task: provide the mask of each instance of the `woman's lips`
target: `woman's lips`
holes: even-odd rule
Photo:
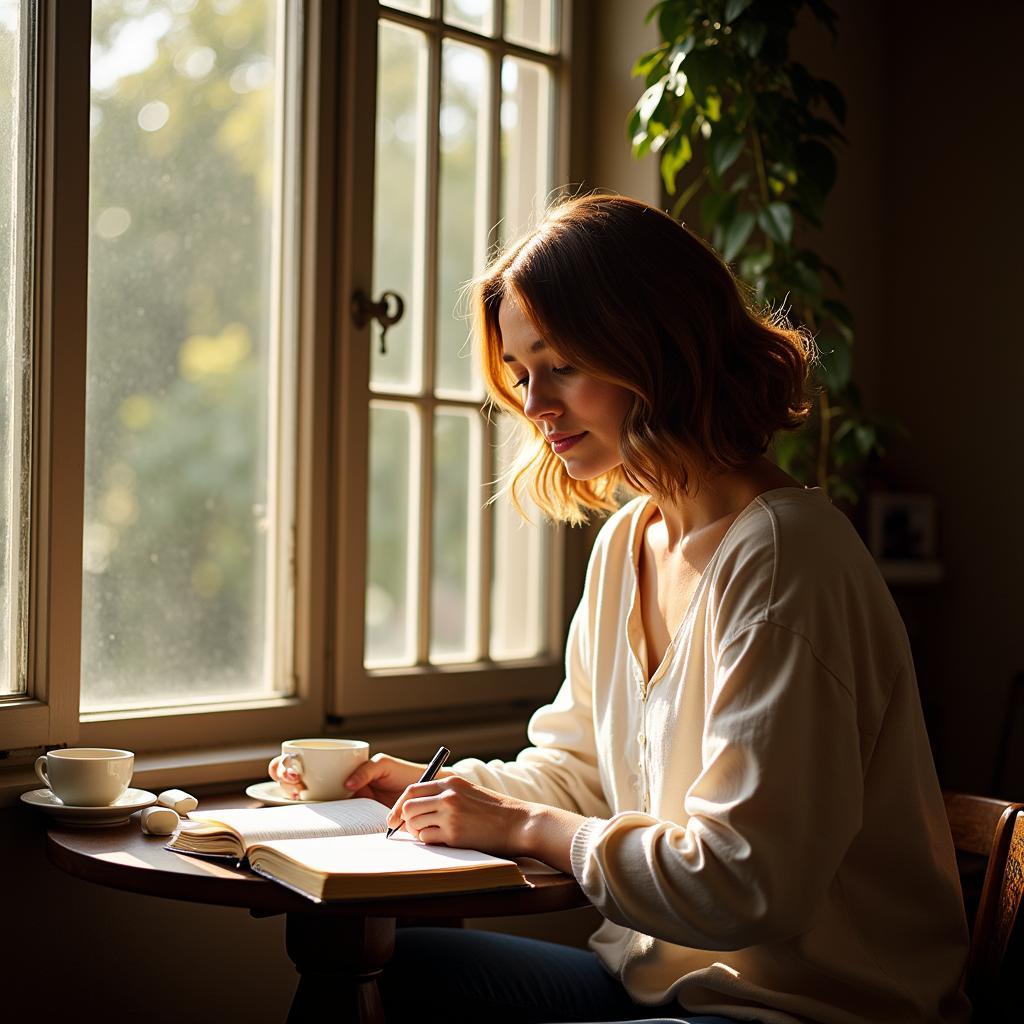
[[[557,454],[562,454],[571,448],[580,440],[585,436],[586,432],[581,433],[566,437],[557,441],[551,441],[552,450]]]

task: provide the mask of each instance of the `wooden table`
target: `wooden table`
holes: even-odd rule
[[[71,875],[113,888],[184,901],[248,908],[254,916],[286,913],[286,949],[300,976],[288,1018],[290,1023],[329,1019],[383,1024],[384,1017],[376,979],[393,953],[396,918],[439,920],[542,913],[585,906],[588,902],[573,878],[562,874],[528,876],[529,889],[338,902],[318,905],[273,882],[219,862],[177,854],[164,849],[166,838],[143,835],[135,815],[127,824],[110,828],[80,829],[60,824],[49,829],[47,844],[48,859]],[[258,802],[244,797],[203,797],[202,808],[259,806]]]

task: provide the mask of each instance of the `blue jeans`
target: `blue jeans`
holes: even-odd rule
[[[690,1015],[676,1002],[653,1007],[634,1003],[618,980],[610,975],[591,952],[552,943],[509,935],[465,929],[431,928],[401,928],[397,930],[395,955],[384,970],[380,985],[387,1024],[438,1020],[451,1024],[565,1024],[572,1022],[667,1021],[694,1024],[737,1024],[721,1016]]]

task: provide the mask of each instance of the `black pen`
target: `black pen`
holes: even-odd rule
[[[424,771],[417,784],[432,781],[438,772],[445,763],[450,754],[450,750],[442,745],[436,753]],[[387,828],[386,838],[390,839],[395,832],[398,831],[401,825]]]

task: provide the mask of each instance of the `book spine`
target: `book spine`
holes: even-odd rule
[[[316,904],[320,904],[324,902],[321,898],[317,897],[302,889],[288,882],[281,880],[264,869],[256,867],[249,863],[246,865],[250,871],[278,884],[300,895]]]

